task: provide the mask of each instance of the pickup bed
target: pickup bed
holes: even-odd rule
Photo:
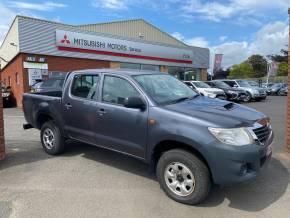
[[[241,105],[217,99],[212,99],[199,95],[180,81],[170,75],[159,72],[105,69],[91,70],[76,71],[68,74],[65,80],[62,92],[45,92],[29,94],[24,94],[23,99],[24,114],[27,123],[23,125],[25,129],[36,128],[40,130],[41,140],[44,151],[53,156],[64,151],[64,146],[67,139],[72,139],[104,148],[135,157],[147,163],[154,171],[162,188],[168,196],[176,201],[187,204],[196,204],[205,199],[209,192],[212,184],[227,185],[247,181],[256,177],[269,161],[272,153],[271,146],[274,137],[269,118],[262,113]]]

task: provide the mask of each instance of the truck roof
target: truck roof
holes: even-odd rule
[[[103,69],[91,69],[81,70],[73,71],[73,73],[108,73],[126,75],[132,76],[135,75],[140,75],[157,74],[162,74],[162,72],[156,71],[145,70],[131,69],[117,69],[105,68]]]

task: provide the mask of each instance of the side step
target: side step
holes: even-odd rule
[[[23,129],[25,130],[29,129],[34,128],[31,124],[23,124]]]

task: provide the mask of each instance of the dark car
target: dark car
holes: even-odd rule
[[[31,88],[31,92],[42,92],[57,91],[61,91],[64,81],[65,78],[64,77],[61,77],[57,78],[51,78],[47,80],[44,81],[40,81],[34,84]]]
[[[68,73],[62,91],[28,93],[23,95],[23,106],[25,118],[27,123],[23,125],[25,129],[34,127],[40,130],[41,141],[44,151],[53,156],[64,151],[66,139],[71,139],[97,146],[137,158],[149,165],[151,170],[156,173],[160,185],[169,197],[179,202],[187,204],[196,204],[204,200],[210,192],[211,184],[227,185],[247,181],[255,178],[270,160],[272,152],[271,145],[274,137],[269,118],[264,114],[248,107],[223,100],[209,98],[198,94],[173,76],[159,72],[121,69],[94,69]]]
[[[3,83],[1,86],[2,97],[3,105],[4,108],[9,107],[15,106],[13,105],[15,104],[14,101],[13,95],[11,89],[11,87],[10,86],[6,87]]]
[[[276,83],[272,85],[270,90],[272,95],[287,95],[288,91],[288,87],[287,84],[283,83]]]
[[[227,100],[241,102],[239,101],[243,101],[245,102],[250,100],[247,98],[246,97],[246,92],[243,90],[242,90],[235,88],[230,87],[229,85],[224,82],[217,80],[214,80],[210,81],[205,82],[212,87],[221,89],[225,92],[227,99]]]

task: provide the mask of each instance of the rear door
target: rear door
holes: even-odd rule
[[[132,96],[142,96],[140,90],[130,81],[127,78],[115,75],[105,74],[102,83],[101,92],[99,96],[98,111],[97,110],[98,118],[96,132],[100,145],[136,156],[143,158],[145,157],[147,134],[148,105],[145,110],[126,108],[124,104],[125,99]]]
[[[97,90],[99,83],[99,74],[74,74],[70,86],[66,87],[63,102],[63,114],[65,122],[65,129],[68,134],[72,138],[82,141],[95,144],[96,142],[95,130],[97,115],[96,117],[97,101],[96,103]]]

